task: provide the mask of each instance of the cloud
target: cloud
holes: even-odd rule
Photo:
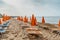
[[[60,12],[60,0],[3,0],[5,3],[11,5],[9,6],[14,6],[9,9],[6,7],[8,10],[7,10],[10,15],[15,15],[13,14],[17,15],[21,15],[24,16],[25,15],[29,16],[34,13],[36,16],[60,16],[59,14]]]

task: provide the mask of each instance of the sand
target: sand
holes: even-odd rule
[[[19,21],[15,19],[11,19],[10,22],[9,26],[6,28],[8,28],[4,34],[3,32],[0,36],[0,40],[37,40],[37,38],[35,39],[36,38],[31,39],[33,36],[30,38],[27,36],[24,30],[24,28],[31,26],[30,24],[22,22],[23,21]],[[40,39],[43,40],[43,35],[41,39],[40,37],[39,39],[40,40]],[[26,26],[23,26],[24,25]]]
[[[51,29],[54,28],[56,28],[55,25],[48,24],[44,24],[38,23],[38,25],[34,27],[37,28],[41,31],[41,33],[43,34],[39,35],[40,36],[35,38],[35,36],[31,36],[30,34],[30,36],[26,34],[25,29],[23,28],[28,28],[32,26],[28,23],[25,23],[21,21],[19,21],[15,19],[11,19],[10,22],[9,26],[6,28],[8,28],[4,34],[3,32],[0,36],[0,40],[60,40],[60,35],[52,32],[55,31]]]

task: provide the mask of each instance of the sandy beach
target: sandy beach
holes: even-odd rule
[[[52,31],[56,31],[51,29],[56,28],[58,28],[54,26],[56,25],[49,24],[45,23],[47,24],[38,23],[37,26],[34,26],[38,29],[39,29],[42,34],[39,34],[41,35],[37,38],[38,37],[34,38],[34,36],[32,36],[26,35],[25,28],[29,28],[31,25],[29,23],[25,23],[21,21],[19,21],[15,19],[11,19],[10,22],[9,26],[7,28],[6,32],[1,34],[0,36],[0,40],[60,40],[60,36],[59,33],[54,32]],[[58,30],[57,29],[57,31],[58,31]]]

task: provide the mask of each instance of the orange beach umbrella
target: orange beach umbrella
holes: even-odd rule
[[[59,27],[60,25],[60,19],[58,25]]]
[[[46,23],[45,22],[45,20],[43,16],[42,18],[42,24]]]

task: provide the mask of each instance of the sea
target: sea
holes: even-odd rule
[[[46,23],[54,24],[58,24],[59,20],[60,20],[60,16],[45,16],[44,18]],[[42,21],[42,17],[36,17],[38,22],[41,22]]]

